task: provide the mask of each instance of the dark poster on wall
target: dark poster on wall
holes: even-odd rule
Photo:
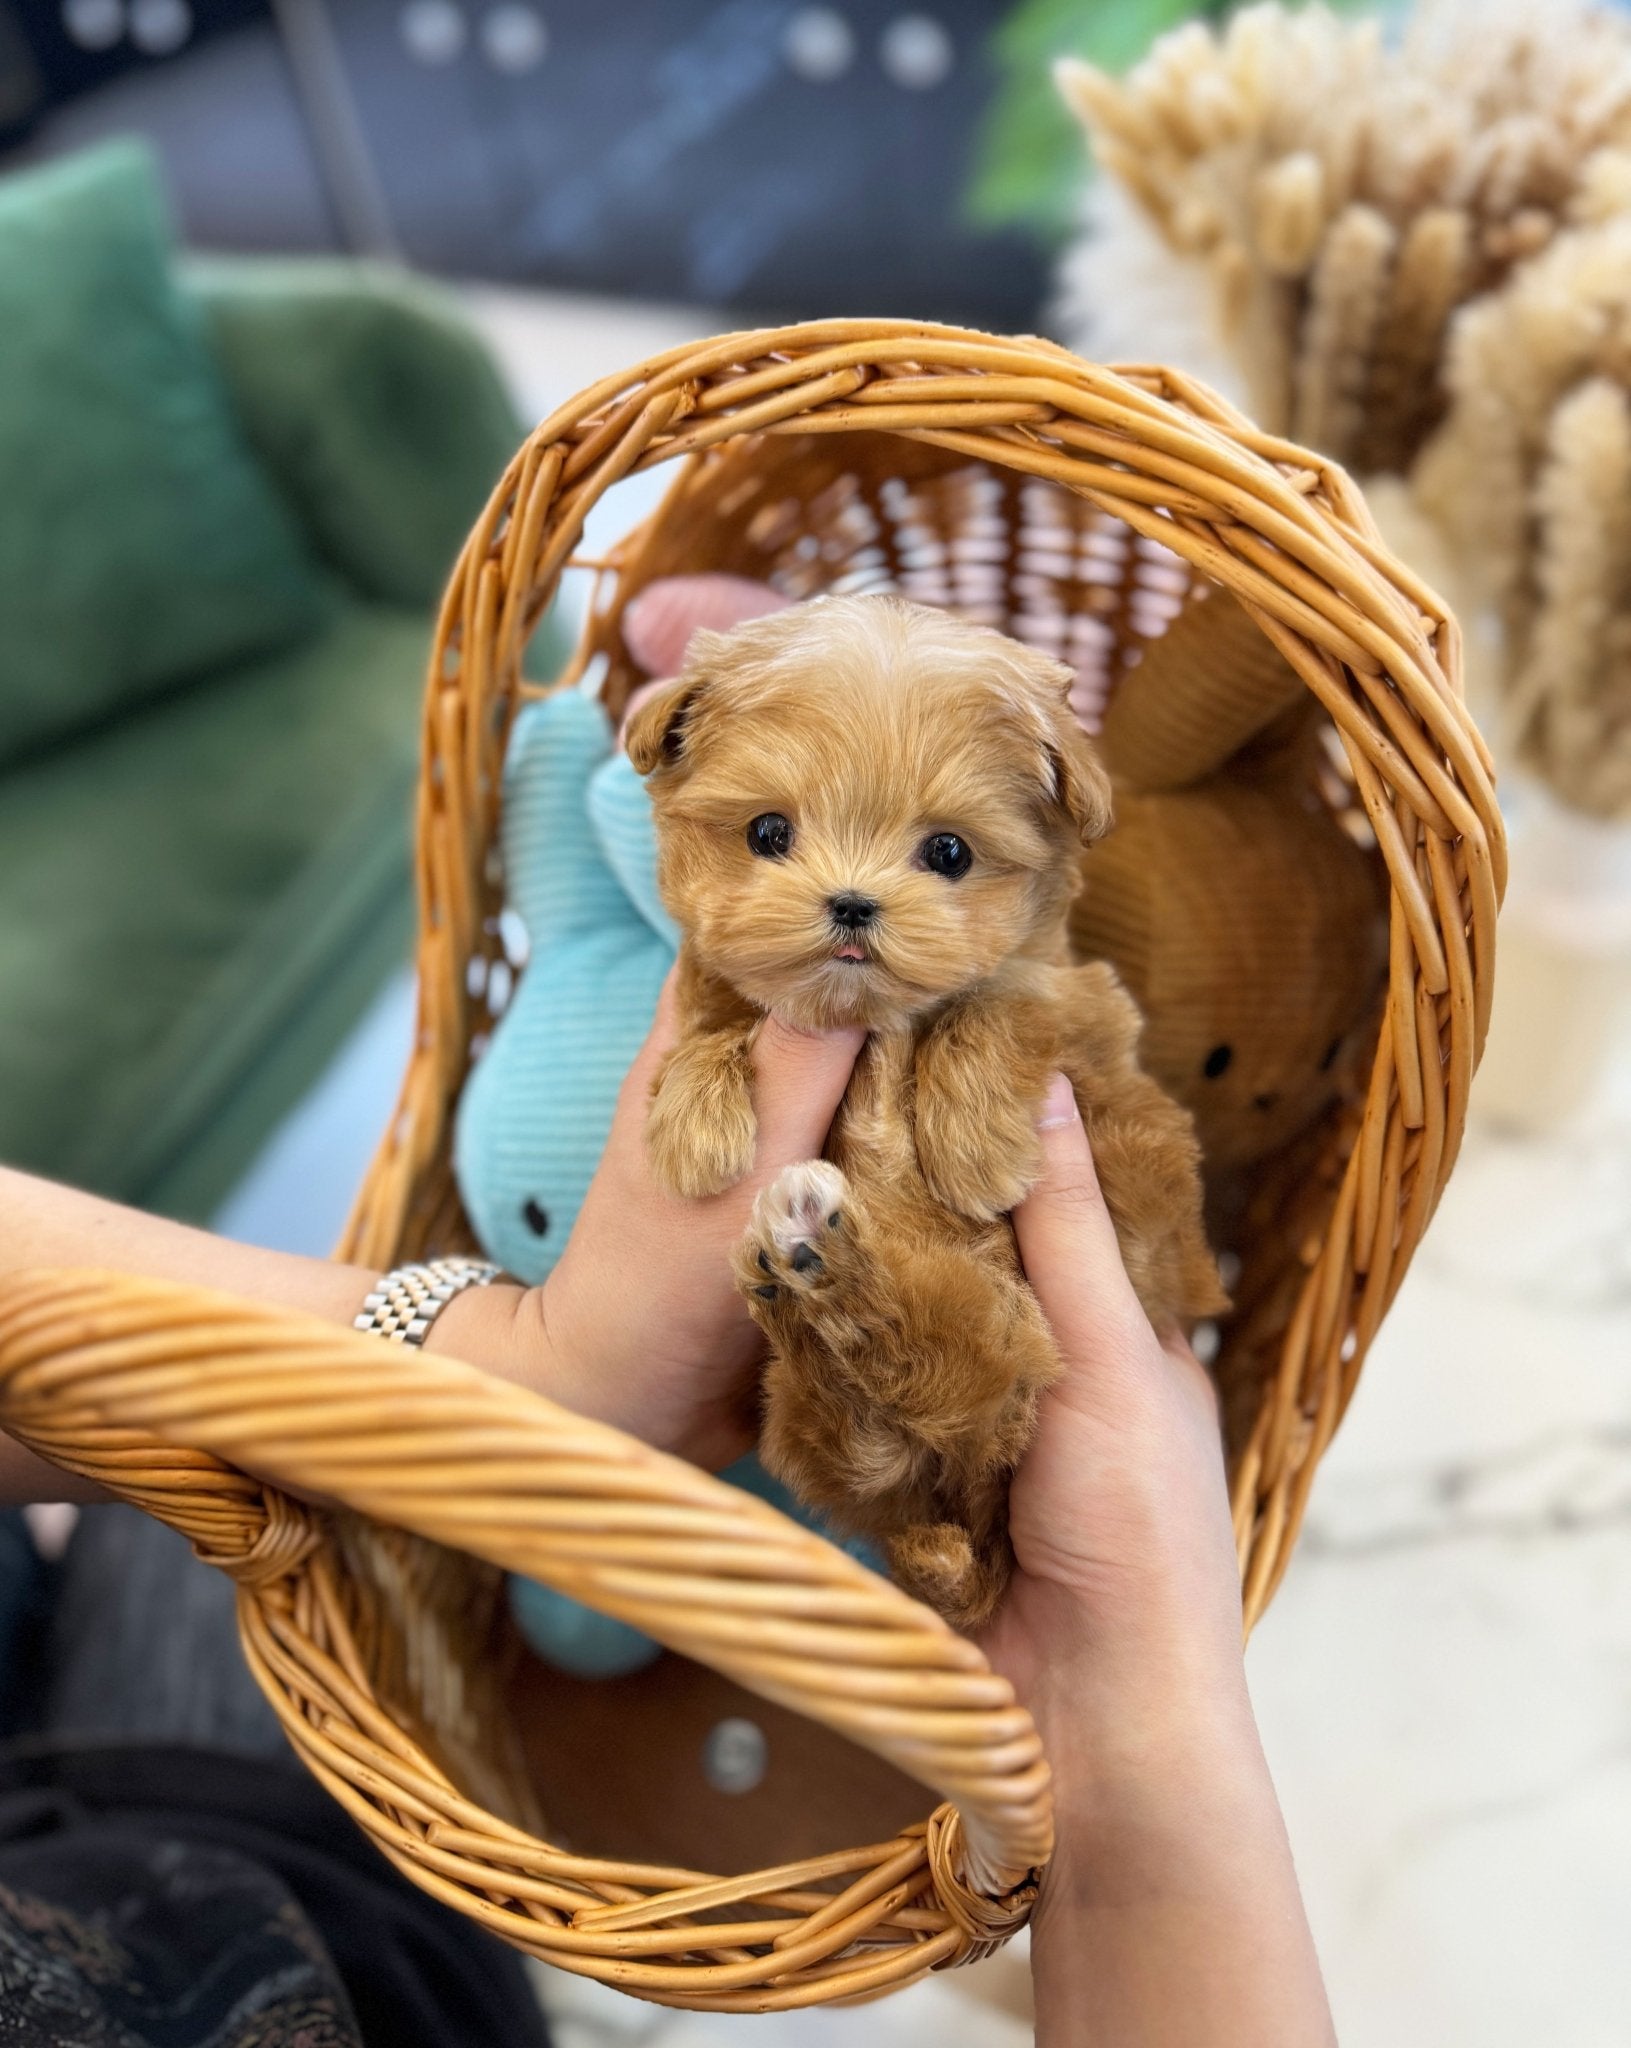
[[[0,0],[0,144],[19,137],[50,109],[129,74],[179,60],[213,38],[265,16],[267,0]]]
[[[785,0],[334,0],[329,9],[345,77],[398,239],[409,258],[439,271],[739,307],[763,314],[893,313],[1015,328],[1034,323],[1045,277],[1043,256],[1021,234],[980,232],[966,222],[963,199],[977,128],[994,86],[987,45],[1004,9],[987,4],[809,6]]]

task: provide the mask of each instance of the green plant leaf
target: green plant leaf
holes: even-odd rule
[[[1225,0],[1020,0],[990,38],[989,55],[1001,79],[977,139],[974,168],[964,198],[964,211],[973,224],[984,228],[1023,227],[1051,246],[1063,243],[1077,223],[1081,190],[1092,173],[1090,155],[1079,124],[1061,102],[1051,74],[1059,56],[1078,56],[1116,75],[1138,61],[1157,37],[1189,19],[1221,21],[1234,10]],[[1338,12],[1365,12],[1366,0],[1331,0]]]
[[[1056,58],[1073,54],[1115,73],[1137,61],[1157,35],[1195,15],[1221,13],[1221,7],[1196,8],[1191,0],[1023,0],[993,34],[989,49],[1002,79],[982,128],[965,206],[973,223],[984,227],[1025,226],[1049,242],[1061,241],[1075,223],[1078,196],[1091,167],[1081,128],[1059,99],[1051,74]]]

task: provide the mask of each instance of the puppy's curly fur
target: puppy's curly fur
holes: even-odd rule
[[[735,1264],[740,1286],[769,1343],[762,1453],[769,1468],[844,1528],[884,1543],[899,1581],[962,1627],[988,1617],[1012,1569],[1005,1518],[1008,1481],[1032,1434],[1038,1397],[1060,1369],[1055,1344],[1020,1269],[1008,1215],[1040,1170],[1035,1121],[1052,1070],[1071,1078],[1134,1287],[1152,1319],[1195,1318],[1227,1305],[1202,1231],[1198,1153],[1189,1116],[1137,1068],[1138,1011],[1105,965],[1068,966],[1064,926],[1080,852],[1110,825],[1109,783],[1066,706],[1067,670],[1000,634],[890,596],[832,597],[693,639],[682,675],[638,711],[626,735],[632,763],[649,777],[659,831],[661,890],[684,935],[678,976],[682,1035],[654,1084],[647,1136],[655,1172],[676,1193],[701,1197],[741,1181],[754,1165],[751,1045],[767,1011],[808,1030],[860,1024],[869,1032],[823,1158],[788,1169],[761,1192]]]

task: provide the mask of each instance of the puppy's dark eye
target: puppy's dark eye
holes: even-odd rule
[[[780,813],[766,813],[756,817],[749,824],[746,835],[748,846],[755,855],[769,859],[783,860],[789,854],[793,840],[793,829],[789,820]]]
[[[966,842],[956,835],[945,833],[930,836],[923,844],[921,854],[924,864],[929,870],[950,879],[956,879],[966,874],[972,864],[973,854]]]
[[[1218,1078],[1230,1067],[1233,1057],[1233,1050],[1229,1044],[1225,1043],[1213,1047],[1204,1060],[1202,1068],[1203,1074],[1208,1078]]]

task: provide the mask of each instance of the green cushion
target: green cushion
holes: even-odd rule
[[[314,631],[324,615],[324,585],[289,512],[260,473],[233,414],[199,308],[172,280],[163,207],[151,158],[139,145],[119,144],[0,181],[0,473],[6,496],[0,527],[0,613],[5,653],[0,665],[0,761],[96,724],[112,712],[184,683],[220,665],[289,645]]]
[[[313,1073],[346,1021],[333,1007],[359,1009],[382,969],[381,948],[405,958],[411,806],[427,621],[384,607],[345,604],[325,635],[150,707],[108,731],[0,778],[0,1117],[0,1158],[125,1198],[201,1215],[243,1157],[241,1144],[220,1174],[187,1159],[202,1144],[218,1152],[244,1114],[245,1080],[269,1060],[284,1070],[321,1021],[308,1066]],[[282,1072],[282,1100],[311,1076]]]
[[[522,438],[522,429],[490,355],[441,290],[364,266],[325,260],[256,262],[210,259],[188,265],[185,279],[203,302],[238,415],[265,468],[286,494],[325,560],[359,590],[389,602],[430,606],[439,600],[460,547]]]

